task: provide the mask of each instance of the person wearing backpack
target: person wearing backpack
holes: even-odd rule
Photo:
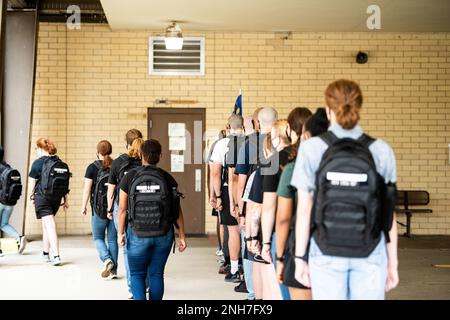
[[[301,115],[299,108],[295,108],[290,114],[288,118],[289,128],[288,132],[293,146],[289,155],[289,162],[282,171],[277,190],[277,194],[278,198],[277,202],[276,223],[276,253],[275,258],[277,265],[276,269],[278,281],[288,287],[291,300],[311,300],[311,289],[304,286],[295,279],[295,262],[294,258],[295,244],[295,216],[297,204],[296,203],[297,190],[291,184],[293,170],[298,149],[301,141],[305,141],[311,137],[317,136],[327,131],[329,123],[324,108],[320,108],[311,116],[305,120]],[[271,247],[274,247],[274,242]]]
[[[237,197],[236,193],[237,187],[237,176],[233,173],[237,163],[238,152],[245,139],[243,132],[243,117],[234,114],[229,117],[227,127],[229,134],[226,138],[219,140],[215,146],[211,156],[211,181],[212,191],[210,197],[210,204],[220,212],[220,221],[228,230],[228,247],[230,255],[231,268],[229,273],[225,276],[225,282],[241,283],[241,278],[239,268],[240,236],[238,221],[238,217],[235,213],[235,209],[237,202]]]
[[[60,256],[58,238],[54,216],[56,215],[61,205],[66,212],[69,207],[68,197],[69,189],[69,182],[71,175],[69,168],[56,154],[57,150],[53,142],[46,138],[41,138],[37,140],[36,149],[38,159],[33,162],[29,175],[29,181],[30,199],[35,208],[36,217],[42,221],[43,235],[43,249],[42,258],[45,263],[52,262],[53,266],[58,266],[62,264]],[[50,251],[53,255],[53,259],[50,258]],[[60,203],[63,198],[63,204]]]
[[[124,176],[131,170],[140,166],[141,165],[140,154],[140,147],[144,140],[142,138],[142,133],[136,129],[130,129],[126,134],[125,138],[126,142],[127,153],[121,155],[112,162],[108,183],[107,199],[108,203],[108,218],[113,220],[117,231],[118,228],[118,205],[119,185]],[[127,248],[123,246],[124,263],[129,294],[129,300],[133,298],[131,291],[131,282],[129,272],[127,254]]]
[[[10,167],[4,160],[4,150],[2,146],[0,146],[0,229],[7,234],[16,240],[19,254],[22,254],[26,245],[26,239],[17,232],[13,226],[9,224],[9,220],[13,211],[15,205],[20,198],[22,191],[22,186],[20,173],[16,170]],[[3,256],[3,253],[0,246],[0,256]]]
[[[107,194],[108,182],[112,160],[111,156],[112,150],[112,146],[110,142],[106,140],[102,140],[97,145],[97,160],[90,164],[86,169],[81,212],[82,215],[86,215],[88,201],[90,201],[92,212],[91,224],[92,228],[92,233],[100,259],[103,263],[103,267],[101,271],[101,277],[105,279],[108,278],[113,279],[117,278],[118,253],[117,232],[115,225],[110,216],[108,217]],[[105,235],[107,239],[107,244],[105,241]]]
[[[358,124],[363,100],[361,91],[357,83],[347,80],[337,80],[329,85],[325,91],[326,111],[331,124],[329,130],[321,136],[312,138],[302,143],[296,162],[291,183],[298,191],[298,202],[296,228],[295,263],[295,278],[305,286],[311,287],[313,299],[353,300],[364,299],[384,299],[386,292],[396,287],[399,282],[397,248],[397,229],[393,212],[395,201],[396,164],[393,149],[381,139],[374,139],[366,135]]]
[[[184,221],[180,202],[182,195],[177,191],[178,184],[171,175],[157,166],[161,156],[161,144],[156,140],[151,139],[144,142],[141,146],[140,151],[143,166],[131,170],[120,183],[118,222],[118,243],[122,246],[127,246],[127,253],[130,273],[132,293],[135,300],[146,300],[147,278],[150,283],[150,291],[149,296],[150,300],[162,300],[164,293],[164,269],[173,244],[175,250],[175,237],[174,226],[178,229],[179,237],[179,251],[183,252],[186,248]]]

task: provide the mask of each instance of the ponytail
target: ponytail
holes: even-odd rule
[[[101,140],[97,145],[97,152],[98,154],[103,156],[104,158],[102,161],[102,167],[103,169],[107,169],[111,167],[113,158],[112,160],[111,156],[112,150],[112,146],[110,142],[106,140]]]
[[[55,155],[57,152],[57,150],[54,144],[50,139],[46,138],[39,138],[36,143],[37,147],[47,152],[48,152],[49,155]]]
[[[129,157],[137,159],[140,159],[140,154],[141,146],[144,142],[145,141],[141,138],[136,138],[132,143],[131,147],[128,152]]]

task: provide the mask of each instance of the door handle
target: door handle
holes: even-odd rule
[[[201,192],[202,189],[201,184],[201,169],[196,169],[195,172],[195,192]]]

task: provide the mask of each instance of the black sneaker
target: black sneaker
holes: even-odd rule
[[[239,272],[237,271],[236,273],[232,274],[231,272],[226,275],[224,280],[227,282],[237,283],[241,282],[241,278]]]
[[[242,293],[248,293],[245,281],[241,281],[241,282],[238,286],[237,285],[234,289],[235,292]]]
[[[5,256],[3,254],[3,252],[0,248],[0,257],[1,257]]]

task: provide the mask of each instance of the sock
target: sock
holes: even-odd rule
[[[47,252],[43,251],[43,255],[49,255],[49,252]]]
[[[235,274],[238,270],[238,260],[231,260],[231,274]]]

